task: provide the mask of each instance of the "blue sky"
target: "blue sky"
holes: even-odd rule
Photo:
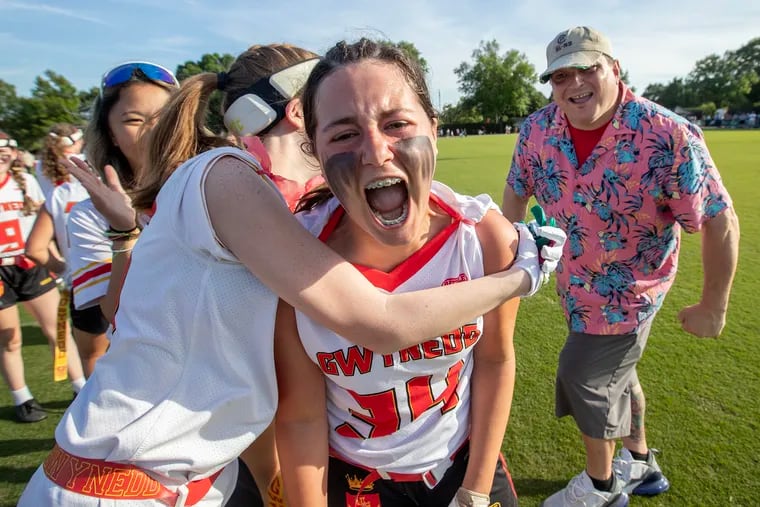
[[[238,54],[251,45],[285,41],[322,53],[340,39],[353,40],[362,36],[412,41],[430,65],[429,83],[435,106],[455,102],[460,98],[454,68],[469,58],[481,40],[495,39],[503,50],[516,49],[524,54],[540,73],[545,67],[545,45],[561,30],[578,25],[591,25],[610,36],[615,54],[640,93],[648,84],[685,76],[700,58],[738,48],[760,34],[760,3],[755,0],[588,0],[572,2],[567,0],[365,0],[274,1],[239,0],[0,0],[3,23],[0,29],[0,79],[15,85],[17,94],[28,96],[35,78],[49,68],[63,75],[81,90],[97,85],[103,71],[129,58],[151,60],[173,69],[179,64],[210,52]],[[546,94],[549,85],[537,85]]]

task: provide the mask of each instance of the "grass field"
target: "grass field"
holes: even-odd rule
[[[720,340],[699,340],[681,331],[676,318],[678,310],[699,300],[702,280],[699,236],[684,236],[678,277],[654,325],[645,355],[638,372],[647,396],[649,444],[662,450],[658,460],[673,485],[669,493],[651,499],[633,498],[630,505],[663,506],[756,506],[760,492],[760,393],[760,247],[753,241],[760,236],[760,131],[707,131],[707,142],[737,209],[742,230],[739,267],[731,299],[727,325]],[[572,420],[553,417],[553,387],[556,362],[566,331],[554,291],[548,288],[522,303],[517,324],[518,377],[511,419],[503,445],[523,507],[531,507],[567,483],[584,465],[582,447]],[[5,389],[0,397],[0,507],[14,505],[26,482],[52,446],[54,427],[72,397],[67,383],[53,383],[50,353],[38,328],[26,320],[24,328],[24,355],[29,386],[51,415],[45,422],[28,425],[14,423],[10,396]],[[437,178],[466,194],[488,193],[499,202],[516,135],[440,139]]]

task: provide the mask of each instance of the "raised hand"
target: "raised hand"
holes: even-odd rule
[[[61,162],[73,176],[77,178],[87,190],[95,208],[100,212],[112,228],[119,231],[128,231],[133,229],[137,226],[136,213],[131,204],[131,200],[121,185],[118,174],[113,166],[107,164],[104,168],[105,184],[85,161],[75,157],[70,159],[61,159]]]

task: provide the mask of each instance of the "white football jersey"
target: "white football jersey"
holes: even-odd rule
[[[387,355],[382,355],[354,344],[318,324],[300,312],[296,312],[298,329],[305,351],[325,375],[327,390],[330,447],[336,455],[352,462],[386,472],[421,473],[435,468],[451,456],[469,436],[470,406],[470,379],[473,366],[473,349],[483,330],[483,316],[473,322],[414,347]],[[418,251],[388,273],[365,267],[357,266],[374,285],[391,293],[401,293],[479,278],[484,275],[483,253],[474,227],[490,209],[499,210],[488,196],[469,197],[456,194],[443,184],[433,182],[431,200],[452,217],[452,223]],[[313,234],[326,240],[344,212],[336,198],[309,212],[295,215]]]
[[[37,160],[34,169],[34,174],[46,200],[50,199],[50,196],[55,188],[58,186],[57,183],[52,181],[44,174],[41,160]],[[76,157],[81,160],[86,160],[85,153],[80,153],[78,154],[71,154],[67,155],[67,158]],[[76,180],[73,176],[69,174],[70,180]]]
[[[98,300],[106,294],[110,278],[112,257],[111,248],[111,242],[105,234],[109,226],[107,221],[95,208],[91,200],[87,198],[74,205],[71,209],[67,221],[66,229],[68,249],[67,265],[70,276],[75,308],[81,310],[97,304]]]
[[[238,457],[272,421],[278,400],[274,366],[273,335],[277,296],[259,281],[218,240],[206,210],[205,183],[209,165],[222,155],[233,155],[255,166],[255,159],[235,148],[220,148],[203,153],[180,166],[167,181],[156,199],[156,212],[134,247],[107,353],[99,359],[94,372],[57,427],[56,440],[62,448],[75,455],[118,462],[128,462],[149,471],[166,485],[175,485],[209,476]]]
[[[69,253],[69,239],[67,233],[67,219],[74,205],[83,200],[88,199],[88,192],[78,180],[72,178],[71,180],[55,187],[48,198],[45,203],[45,208],[51,216],[53,223],[56,241],[60,252],[63,258],[67,260],[67,270],[70,274]],[[65,274],[65,278],[70,282],[69,275]]]
[[[24,204],[24,195],[14,177],[8,172],[0,184],[0,257],[9,257],[24,254],[26,241],[36,219],[36,212],[25,216],[22,212]],[[33,176],[25,172],[21,174],[25,182],[26,194],[36,203],[40,204],[44,203],[44,197],[39,185]]]
[[[46,199],[55,187],[55,185],[44,173],[42,167],[42,161],[37,159],[34,171],[36,179],[42,191]]]

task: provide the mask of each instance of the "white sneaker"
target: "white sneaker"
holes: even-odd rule
[[[628,506],[628,496],[622,489],[622,483],[613,475],[614,484],[612,491],[608,492],[597,490],[585,470],[583,472],[572,479],[565,488],[557,492],[548,498],[542,503],[542,507],[624,507]]]
[[[613,461],[613,470],[618,479],[623,483],[623,489],[626,493],[640,495],[653,496],[664,492],[668,490],[670,486],[669,482],[664,476],[655,458],[656,450],[650,448],[648,460],[644,461],[634,459],[629,450],[624,447],[622,447]]]

